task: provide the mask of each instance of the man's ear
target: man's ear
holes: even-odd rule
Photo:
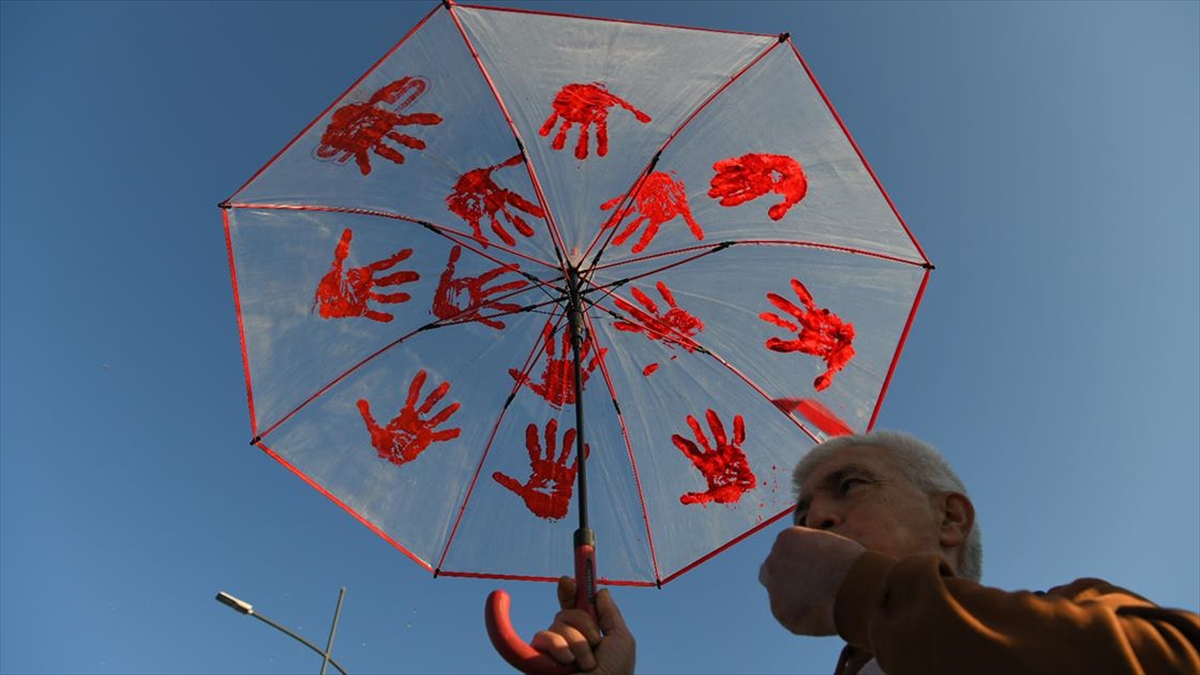
[[[944,494],[940,500],[941,508],[941,519],[939,531],[939,545],[945,549],[953,549],[963,545],[974,526],[975,514],[973,504],[966,495],[954,492]]]

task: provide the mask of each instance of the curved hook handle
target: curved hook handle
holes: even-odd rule
[[[511,600],[507,592],[498,589],[489,594],[485,607],[485,621],[489,636],[495,649],[509,664],[523,673],[531,675],[566,675],[576,670],[570,666],[560,664],[551,657],[536,650],[522,639],[513,628],[509,616]],[[581,529],[576,535],[575,559],[576,589],[575,608],[585,610],[596,620],[595,599],[595,554],[594,539],[590,532]]]
[[[485,620],[489,636],[495,649],[508,663],[521,672],[533,675],[567,675],[575,670],[567,666],[559,663],[549,656],[536,650],[522,639],[513,628],[509,616],[511,600],[507,591],[497,589],[488,595],[485,610]]]

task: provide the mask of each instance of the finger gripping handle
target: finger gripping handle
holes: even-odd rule
[[[511,601],[509,594],[503,590],[494,590],[487,598],[485,609],[485,621],[489,637],[495,649],[508,663],[521,672],[533,675],[567,675],[574,671],[570,667],[559,663],[549,656],[536,650],[522,639],[513,628],[509,616]]]

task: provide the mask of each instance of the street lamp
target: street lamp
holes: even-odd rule
[[[219,592],[214,598],[219,602],[233,609],[239,613],[252,616],[295,639],[323,657],[323,662],[320,674],[325,675],[327,665],[331,664],[343,675],[347,675],[346,671],[332,658],[331,653],[343,599],[346,591],[345,587],[341,587],[333,621],[326,649],[323,651],[309,641],[254,610],[251,604],[223,591]]]

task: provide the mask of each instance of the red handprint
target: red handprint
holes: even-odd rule
[[[705,415],[712,433],[715,447],[709,442],[695,417],[688,415],[687,422],[700,446],[678,434],[672,435],[672,441],[704,475],[709,487],[705,492],[690,492],[680,496],[681,504],[705,504],[711,501],[724,504],[737,502],[745,492],[756,487],[756,478],[749,466],[747,458],[741,447],[745,439],[744,418],[740,415],[735,415],[732,441],[727,439],[724,426],[713,410],[709,409]]]
[[[709,197],[719,198],[721,206],[732,207],[757,198],[771,192],[782,195],[785,201],[769,207],[768,214],[771,219],[777,221],[783,218],[790,209],[804,198],[807,192],[807,180],[801,165],[793,158],[783,155],[751,153],[739,157],[724,159],[715,163],[713,167],[716,172],[710,183]]]
[[[450,382],[444,382],[430,393],[419,409],[415,407],[427,376],[426,371],[421,369],[413,379],[404,405],[397,416],[384,427],[379,426],[372,415],[369,402],[362,398],[356,403],[371,437],[371,442],[380,458],[399,466],[415,459],[433,443],[451,440],[458,437],[462,431],[457,427],[434,432],[434,428],[446,422],[460,407],[460,402],[452,403],[428,419],[423,419],[450,389]]]
[[[521,385],[528,386],[534,393],[543,398],[556,409],[560,409],[565,404],[575,404],[574,375],[569,331],[564,327],[561,340],[561,358],[556,358],[556,350],[552,323],[547,322],[542,334],[543,348],[546,364],[543,370],[540,383],[534,383],[529,376],[515,369],[509,369],[510,375]],[[585,384],[590,375],[598,365],[598,357],[607,351],[602,348],[586,366],[581,367],[582,379],[581,386]],[[580,363],[586,362],[592,348],[592,343],[586,339],[580,349]]]
[[[500,187],[490,176],[499,168],[514,166],[522,163],[523,157],[519,154],[502,163],[469,171],[461,176],[455,184],[454,192],[445,199],[449,210],[471,224],[476,239],[486,248],[489,242],[481,231],[480,221],[485,216],[489,218],[492,231],[510,247],[516,244],[515,238],[506,231],[497,217],[498,212],[524,237],[533,237],[534,231],[520,215],[509,210],[509,205],[537,218],[545,218],[544,210],[515,192]]]
[[[610,107],[617,105],[631,112],[641,123],[648,123],[652,120],[647,114],[637,109],[633,105],[609,92],[603,83],[595,82],[588,84],[568,84],[561,89],[552,102],[553,111],[539,131],[542,137],[548,136],[560,116],[563,121],[552,143],[553,150],[563,150],[568,129],[574,124],[580,124],[579,136],[574,154],[580,161],[588,157],[589,127],[595,123],[597,130],[597,155],[604,157],[608,151],[608,134],[607,119]]]
[[[572,427],[563,434],[561,454],[555,459],[557,422],[552,418],[545,426],[545,450],[544,457],[537,433],[537,424],[528,424],[526,431],[526,444],[530,460],[531,476],[524,484],[499,471],[493,473],[493,479],[522,498],[529,509],[536,516],[551,520],[559,520],[567,514],[577,471],[577,457],[568,466],[567,462],[575,445],[577,431]],[[584,444],[584,457],[590,456],[590,447]]]
[[[692,353],[698,346],[691,338],[704,329],[704,325],[700,320],[688,312],[678,307],[673,294],[663,282],[659,281],[656,286],[661,296],[668,304],[669,308],[665,314],[660,314],[661,310],[653,300],[638,288],[632,288],[631,293],[642,309],[621,298],[614,296],[614,302],[618,308],[630,314],[633,321],[620,320],[613,323],[613,327],[621,331],[643,333],[648,339],[660,341],[670,348],[679,346]]]
[[[601,228],[608,229],[615,227],[631,213],[636,211],[639,215],[612,239],[615,245],[622,245],[645,221],[649,223],[636,244],[631,249],[633,253],[640,253],[653,240],[662,224],[682,215],[697,240],[702,240],[705,236],[700,226],[694,219],[687,202],[686,189],[682,181],[678,180],[675,173],[653,172],[647,177],[630,205],[615,212]],[[620,196],[601,204],[601,210],[608,210],[620,203],[624,197]]]
[[[451,251],[446,269],[442,273],[434,298],[431,313],[441,319],[452,319],[456,322],[476,321],[495,329],[504,329],[506,324],[493,318],[479,316],[482,309],[487,308],[501,312],[511,312],[520,309],[519,305],[486,300],[490,296],[523,288],[528,284],[523,280],[516,280],[489,288],[483,288],[486,284],[501,276],[520,268],[516,264],[498,267],[477,277],[454,278],[456,265],[461,255],[461,247],[456,245]]]
[[[377,293],[372,289],[385,286],[394,286],[419,280],[419,273],[411,271],[400,271],[375,279],[375,273],[385,271],[411,256],[413,249],[402,249],[388,258],[344,271],[343,264],[349,254],[350,243],[353,235],[351,229],[346,227],[335,250],[333,262],[330,269],[318,284],[310,312],[319,309],[320,316],[326,319],[364,316],[378,322],[391,322],[394,317],[390,314],[370,309],[366,306],[370,299],[389,304],[406,302],[412,297],[407,293]]]
[[[349,103],[335,111],[323,135],[315,154],[322,159],[333,159],[339,164],[344,164],[353,156],[363,176],[371,172],[369,152],[373,152],[397,164],[405,163],[404,155],[385,141],[390,141],[411,148],[420,150],[426,148],[426,143],[420,139],[395,131],[396,127],[404,125],[438,125],[443,119],[435,113],[417,113],[405,115],[397,113],[416,100],[428,86],[425,79],[417,77],[404,77],[381,88],[365,102]]]
[[[764,344],[769,350],[785,353],[797,351],[820,357],[826,362],[827,370],[813,381],[817,392],[826,389],[831,383],[834,375],[856,355],[852,345],[855,335],[853,324],[844,321],[828,309],[817,308],[811,295],[799,280],[792,278],[791,286],[803,305],[804,310],[775,293],[769,293],[765,296],[774,306],[795,318],[794,323],[774,313],[764,312],[759,315],[762,320],[790,331],[799,331],[796,339],[769,338]]]

